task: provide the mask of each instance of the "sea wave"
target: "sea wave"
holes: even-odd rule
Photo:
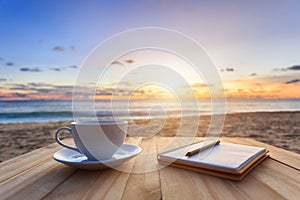
[[[0,119],[7,118],[23,118],[32,117],[30,118],[39,117],[71,117],[73,116],[72,112],[66,111],[48,112],[43,111],[41,112],[23,112],[5,113],[0,113]]]
[[[170,117],[191,116],[195,116],[201,114],[190,110],[184,111],[177,110],[175,111],[154,111],[156,112],[150,111],[136,111],[117,110],[115,111],[108,111],[86,112],[76,112],[75,114],[71,111],[56,111],[52,112],[48,111],[34,112],[20,112],[0,113],[0,123],[16,123],[39,122],[49,122],[70,121],[83,119],[90,119],[96,117],[101,120],[102,119],[122,119],[126,120],[131,119],[139,119],[162,118]]]
[[[224,104],[216,102],[212,110],[211,101],[200,101],[198,107],[194,107],[194,104],[187,102],[180,106],[173,102],[156,102],[133,102],[129,106],[127,102],[118,102],[117,107],[112,108],[110,103],[105,101],[96,102],[96,104],[93,108],[89,107],[89,104],[83,104],[81,112],[72,112],[72,101],[48,101],[0,102],[0,123],[15,123],[48,122],[71,121],[87,117],[88,118],[92,118],[96,116],[100,119],[122,119],[126,120],[133,119],[141,119],[175,117],[195,116],[217,114],[229,114],[233,113],[272,112],[282,112],[286,111],[291,112],[296,111],[300,111],[300,99],[278,99],[276,100],[230,100],[226,101],[226,107],[224,111]],[[93,109],[97,109],[95,114]],[[85,110],[88,112],[83,112]]]

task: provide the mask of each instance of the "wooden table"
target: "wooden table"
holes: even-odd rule
[[[147,173],[128,173],[119,171],[112,169],[108,169],[97,171],[91,171],[77,170],[57,162],[52,159],[52,154],[62,148],[56,144],[53,144],[7,161],[0,164],[0,199],[95,199],[211,199],[300,199],[300,155],[265,144],[251,139],[243,138],[222,138],[221,141],[265,147],[269,149],[271,156],[258,166],[240,182],[235,182],[198,173],[172,167],[168,167]],[[155,154],[165,144],[174,140],[170,137],[155,137],[149,138],[131,137],[127,139],[127,143],[136,144],[143,148],[142,155],[150,151],[149,157],[146,162],[144,157],[137,157],[124,164],[134,169],[152,166],[159,166],[156,159]],[[173,145],[173,147],[182,145],[188,138],[183,138]]]

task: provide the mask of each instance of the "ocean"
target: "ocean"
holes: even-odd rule
[[[194,107],[195,105],[189,102],[183,102],[181,106],[176,102],[166,101],[133,101],[128,104],[127,102],[123,101],[114,102],[114,108],[113,110],[110,101],[97,101],[95,104],[95,109],[98,117],[105,119],[115,116],[121,119],[147,119],[151,117],[159,118],[164,117],[178,117],[183,115],[207,115],[211,114],[211,104],[210,100],[200,100],[198,103],[198,109]],[[0,101],[0,123],[20,123],[43,122],[73,121],[72,105],[72,101],[42,100],[35,100],[33,101]],[[226,101],[225,113],[264,112],[293,111],[300,111],[300,99],[245,99],[243,100],[231,99]],[[85,108],[87,103],[83,102],[83,108]],[[216,103],[216,107],[221,106],[217,103]]]

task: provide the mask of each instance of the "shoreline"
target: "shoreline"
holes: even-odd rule
[[[271,114],[290,113],[300,113],[300,110],[294,110],[286,111],[282,110],[284,111],[254,111],[252,112],[248,111],[242,112],[244,111],[236,112],[232,112],[224,114],[224,115],[228,115],[245,114],[254,114],[252,113],[259,114]],[[0,125],[6,125],[19,124],[23,124],[42,123],[63,123],[67,121],[65,120],[61,120],[55,121],[57,120],[51,120],[49,121],[43,121],[25,122],[14,122],[4,123],[0,121]],[[195,115],[193,114],[184,116],[187,117],[194,117],[199,116],[197,117],[207,116],[211,116],[210,114],[204,113],[203,114]],[[142,116],[136,115],[134,120],[149,120],[143,116]],[[155,119],[162,119],[162,116],[156,116],[152,118]],[[109,116],[97,116],[100,118],[101,118],[103,117],[104,121],[106,117],[111,117]],[[168,118],[178,118],[181,116],[171,116]],[[124,118],[119,118],[122,120],[127,120]],[[222,115],[220,114],[213,114],[216,115]],[[71,110],[70,113],[72,113]]]
[[[278,112],[257,112],[239,113],[227,114],[223,128],[220,137],[243,137],[250,138],[276,146],[280,148],[295,152],[300,154],[300,111],[280,111]],[[0,124],[0,162],[4,161],[55,142],[54,137],[55,131],[60,127],[65,126],[69,126],[70,122],[36,122],[32,123],[18,123]],[[147,137],[152,136],[178,136],[188,134],[189,128],[196,117],[186,117],[182,119],[174,117],[170,117],[165,120],[158,119],[148,120],[142,120],[142,119],[131,121],[129,123],[128,136],[143,136]],[[198,118],[199,125],[197,132],[197,136],[205,136],[210,120],[210,115],[202,115]],[[188,128],[183,130],[180,134],[176,134],[180,125]],[[63,134],[63,137],[68,137],[70,134]]]

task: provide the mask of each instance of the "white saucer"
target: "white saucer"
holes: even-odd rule
[[[86,156],[76,151],[71,149],[65,148],[56,152],[53,156],[53,159],[57,161],[75,168],[90,170],[95,170],[109,168],[118,166],[139,154],[140,153],[142,149],[138,146],[130,144],[123,144],[117,152],[113,154],[112,158],[105,160],[98,161],[94,161],[88,160]]]

